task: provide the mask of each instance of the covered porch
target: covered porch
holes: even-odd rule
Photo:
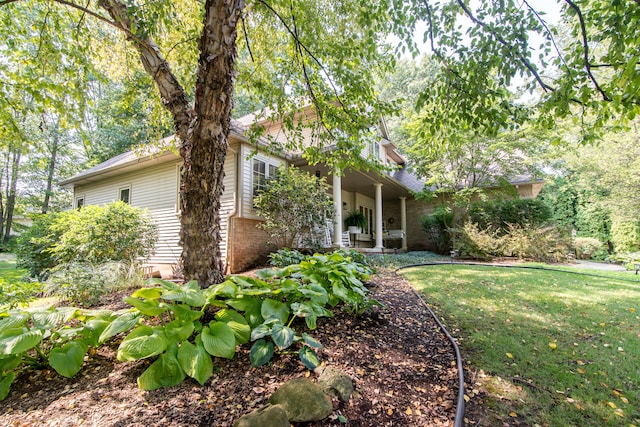
[[[335,172],[322,165],[311,166],[307,165],[299,165],[298,167],[318,177],[324,177],[330,186],[335,212],[331,236],[332,246],[341,248],[348,247],[369,253],[377,253],[407,251],[407,213],[406,202],[411,190],[391,175],[382,173],[348,170]],[[344,223],[344,218],[353,210],[362,213],[366,220],[366,226],[358,233],[349,233]]]

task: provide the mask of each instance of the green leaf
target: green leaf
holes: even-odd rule
[[[194,322],[184,322],[180,320],[175,320],[165,325],[165,332],[167,339],[171,342],[175,343],[179,343],[186,340],[191,336],[194,331]]]
[[[254,343],[250,351],[250,359],[252,367],[258,367],[264,365],[270,361],[274,353],[274,347],[273,343],[260,339]]]
[[[140,313],[136,312],[126,312],[118,317],[114,320],[109,325],[100,335],[99,339],[99,343],[103,343],[110,338],[120,333],[128,331],[132,329],[139,321],[140,317]]]
[[[136,291],[130,296],[134,298],[153,299],[159,299],[162,295],[162,289],[157,287],[153,287],[151,288],[141,288]]]
[[[209,300],[215,299],[219,296],[224,296],[233,298],[236,296],[238,289],[237,285],[230,280],[226,280],[225,282],[212,286],[208,288],[204,291],[207,298]]]
[[[318,348],[322,348],[322,344],[314,338],[306,333],[302,333],[302,336],[305,343],[312,347]]]
[[[16,378],[16,374],[15,372],[11,372],[6,375],[1,377],[0,378],[0,401],[5,399],[8,395],[10,390],[11,385],[15,379]]]
[[[23,326],[30,317],[30,315],[26,313],[16,313],[18,314],[13,314],[6,318],[0,320],[0,335],[6,330],[11,329],[15,329]]]
[[[22,362],[22,355],[9,355],[11,356],[0,357],[0,373],[9,371],[19,366]]]
[[[280,320],[284,325],[287,321],[290,313],[289,308],[286,304],[275,300],[269,299],[265,299],[262,304],[261,309],[261,316],[266,320],[270,318],[276,318]]]
[[[320,362],[318,357],[314,350],[307,346],[305,346],[300,349],[299,353],[299,357],[302,362],[307,369],[312,370],[319,366]]]
[[[208,327],[204,327],[201,335],[203,344],[207,352],[213,356],[231,359],[235,355],[236,339],[233,331],[225,322],[211,322]]]
[[[254,341],[258,339],[262,338],[271,334],[271,328],[270,326],[265,324],[261,324],[255,328],[251,331],[251,341]]]
[[[206,304],[207,300],[203,291],[198,285],[197,281],[191,281],[175,289],[171,290],[164,293],[163,294],[162,298],[166,300],[183,302],[193,307],[201,307]]]
[[[178,360],[182,368],[187,375],[195,379],[201,386],[212,376],[213,370],[213,363],[211,357],[202,344],[194,345],[187,341],[185,341],[180,347],[178,351]]]
[[[65,377],[70,378],[76,375],[81,368],[86,354],[88,350],[88,346],[85,342],[79,341],[71,341],[63,346],[62,348],[54,348],[49,355],[49,364],[57,373]]]
[[[10,329],[4,331],[0,336],[0,355],[9,355],[22,353],[34,347],[42,341],[43,335],[41,331],[36,329],[28,330],[24,328]]]
[[[294,330],[289,327],[285,326],[281,324],[276,324],[272,327],[271,334],[274,342],[281,350],[289,347],[293,343],[295,334]]]
[[[85,323],[82,334],[91,346],[97,346],[99,342],[99,338],[102,333],[108,326],[111,322],[107,320],[99,319],[91,319]]]
[[[140,389],[149,391],[164,387],[171,387],[179,384],[185,379],[186,375],[177,359],[176,355],[177,351],[173,348],[163,354],[153,363],[145,371],[138,379],[137,382]]]
[[[174,313],[175,320],[181,320],[187,322],[193,322],[201,318],[204,313],[199,310],[191,310],[190,306],[183,304],[173,304],[169,306]]]
[[[261,308],[262,302],[259,298],[246,297],[244,298],[239,298],[231,300],[227,300],[227,304],[232,307],[239,311],[245,311],[245,319],[251,327],[255,327],[261,324],[264,320],[261,314]]]
[[[52,329],[59,325],[67,322],[80,313],[79,309],[71,307],[64,307],[60,308],[52,308],[45,310],[36,311],[32,313],[32,319],[36,327],[47,329]]]
[[[227,324],[233,331],[236,338],[236,343],[240,345],[248,343],[251,335],[251,329],[243,316],[239,313],[233,310],[227,309],[223,309],[216,312],[215,318]]]
[[[155,356],[165,351],[169,343],[163,331],[159,328],[152,328],[145,325],[141,325],[132,331],[121,343],[118,349],[117,358],[120,361],[129,361],[147,358]]]
[[[127,297],[123,300],[140,311],[144,315],[153,317],[158,316],[167,310],[163,307],[160,307],[160,303],[157,299],[147,300],[143,300],[133,297]]]

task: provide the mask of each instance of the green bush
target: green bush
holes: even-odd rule
[[[14,308],[20,305],[25,305],[34,300],[42,292],[44,288],[43,284],[37,281],[19,280],[6,280],[0,276],[0,306],[5,306],[10,308]]]
[[[573,245],[576,252],[576,257],[579,259],[604,259],[603,252],[604,252],[606,258],[606,250],[604,250],[603,245],[598,239],[587,237],[578,237],[574,239],[574,243]]]
[[[427,233],[429,242],[432,244],[433,251],[440,254],[448,254],[452,247],[450,236],[448,232],[448,228],[453,227],[453,221],[454,215],[452,211],[443,205],[440,205],[435,208],[432,214],[421,217],[421,221],[422,229]]]
[[[536,199],[512,199],[500,200],[490,200],[473,203],[469,211],[469,221],[477,224],[480,229],[486,229],[491,228],[498,231],[499,235],[507,232],[510,224],[522,227],[527,226],[539,226],[545,223],[551,218],[552,214],[549,208],[542,200]]]
[[[491,260],[502,253],[501,247],[502,241],[495,231],[490,229],[484,230],[480,230],[476,224],[468,223],[461,228],[450,228],[448,231],[453,242],[453,249],[458,252],[459,257],[465,259],[473,259],[487,261]]]
[[[132,263],[139,258],[145,258],[152,254],[157,238],[157,230],[155,225],[142,210],[121,202],[117,202],[102,206],[86,206],[81,209],[42,216],[36,219],[33,226],[19,237],[18,262],[19,267],[28,269],[32,276],[39,276],[58,264],[79,262],[98,265],[112,261],[124,261]]]
[[[611,241],[613,244],[615,252],[621,253],[637,251],[639,249],[640,233],[638,222],[634,221],[624,220],[617,218],[612,218],[611,229]]]
[[[626,252],[624,253],[620,253],[611,255],[607,259],[608,261],[622,264],[627,270],[635,270],[635,264],[640,264],[640,252]]]

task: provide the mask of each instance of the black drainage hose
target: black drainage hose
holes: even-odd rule
[[[423,298],[416,290],[412,288],[413,293],[417,296],[420,301],[430,314],[451,343],[455,351],[458,370],[459,386],[456,413],[454,423],[454,427],[464,427],[464,413],[465,409],[464,390],[464,375],[462,359],[460,350],[455,340],[430,307]],[[402,267],[395,270],[396,273],[405,268],[420,266],[421,265],[412,265],[410,266]]]
[[[464,398],[464,377],[462,360],[460,351],[455,340],[441,322],[437,316],[423,298],[416,290],[412,288],[413,293],[417,296],[423,305],[428,311],[440,328],[450,341],[455,350],[459,375],[459,384],[458,399],[454,427],[462,427],[464,422],[465,401]],[[397,268],[395,271],[397,273],[401,270],[416,267],[421,267],[439,265],[449,265],[453,264],[458,265],[483,266],[492,267],[517,268],[559,272],[573,274],[577,274],[594,277],[611,278],[610,277],[576,271],[561,270],[538,266],[527,266],[509,265],[489,263],[462,262],[452,261],[435,261],[426,263],[413,264]],[[638,283],[638,281],[621,278],[615,278],[614,280]]]

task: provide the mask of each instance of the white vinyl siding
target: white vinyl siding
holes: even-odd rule
[[[242,144],[242,148],[239,157],[242,162],[242,180],[241,209],[240,216],[252,218],[257,218],[253,204],[254,190],[253,171],[254,159],[265,163],[266,178],[269,178],[269,174],[274,172],[281,164],[285,163],[284,159],[263,153],[254,154],[251,147]]]

